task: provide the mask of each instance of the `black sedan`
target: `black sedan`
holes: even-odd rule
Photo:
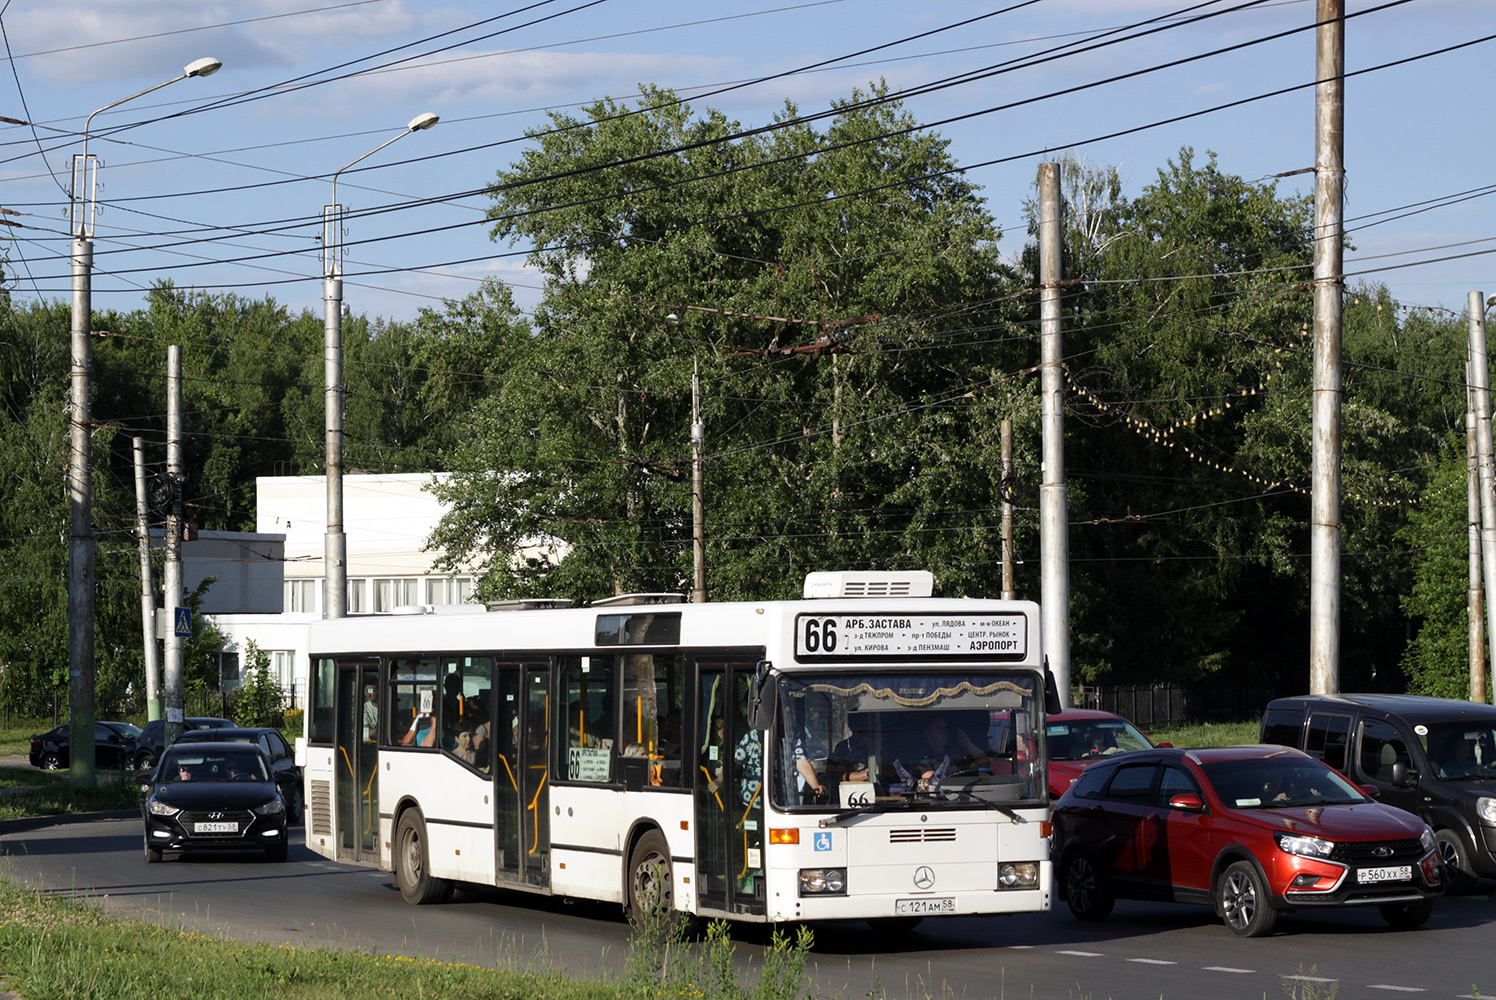
[[[165,851],[180,853],[205,850],[263,850],[274,862],[286,861],[288,845],[287,820],[282,795],[272,775],[268,758],[257,746],[238,743],[177,743],[165,751],[152,773],[141,782],[145,862],[158,863]]]
[[[300,821],[301,811],[302,772],[295,760],[294,752],[278,729],[263,727],[224,727],[213,729],[194,729],[183,731],[176,745],[207,742],[230,742],[256,745],[265,752],[270,763],[273,779],[281,790],[286,806],[289,820],[293,825]]]
[[[128,722],[100,721],[95,723],[95,767],[101,770],[125,770],[129,768],[140,732],[138,728]],[[70,765],[71,728],[66,724],[31,738],[29,759],[32,766],[47,770],[67,769]]]

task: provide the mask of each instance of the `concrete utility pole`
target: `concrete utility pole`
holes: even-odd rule
[[[1344,116],[1344,0],[1317,0],[1315,233],[1314,256],[1310,639],[1310,690],[1315,694],[1339,693],[1341,558],[1341,460],[1343,264]]]
[[[1474,402],[1480,517],[1481,553],[1485,598],[1486,635],[1488,643],[1494,638],[1492,616],[1496,602],[1489,598],[1496,590],[1496,467],[1493,463],[1493,450],[1489,382],[1489,356],[1484,318],[1485,304],[1483,292],[1468,293],[1467,300],[1471,394]],[[1489,658],[1496,663],[1496,652]]]
[[[147,699],[147,720],[154,721],[162,718],[162,707],[160,689],[160,667],[155,630],[156,621],[149,536],[147,494],[143,440],[136,436],[133,440],[137,515],[137,528],[141,573],[141,608]]]
[[[706,592],[704,546],[704,506],[703,485],[704,427],[700,414],[700,386],[699,363],[694,363],[693,368],[691,440],[692,450],[692,490],[694,583],[692,601],[696,603],[706,603]]]
[[[164,745],[171,746],[184,730],[185,685],[183,668],[184,652],[183,639],[176,635],[176,620],[183,596],[183,580],[180,553],[182,530],[182,508],[180,487],[184,480],[181,449],[182,421],[181,347],[171,344],[168,349],[167,400],[167,473],[171,488],[171,503],[166,521],[165,537],[164,592],[163,606],[166,612],[164,711]]]
[[[1002,496],[1001,532],[1002,538],[1002,600],[1013,600],[1017,597],[1014,582],[1014,552],[1011,492],[1012,462],[1012,421],[1004,418],[1000,425],[1000,431],[1003,491]]]
[[[1470,700],[1485,702],[1485,651],[1483,593],[1483,572],[1480,491],[1480,471],[1477,427],[1469,352],[1467,348],[1466,378],[1467,392],[1467,510],[1468,532],[1468,588],[1467,592]]]
[[[206,77],[222,67],[219,59],[203,58],[186,65],[182,74],[93,111],[84,122],[82,154],[74,156],[71,198],[71,266],[72,288],[70,388],[70,461],[68,479],[70,518],[68,581],[69,656],[70,778],[75,788],[96,787],[94,730],[96,718],[95,681],[95,542],[92,529],[91,482],[91,279],[97,163],[87,152],[92,120],[98,114],[188,77]]]
[[[346,615],[347,562],[346,537],[343,530],[343,420],[342,273],[342,206],[337,203],[336,186],[341,173],[414,131],[428,129],[439,122],[438,116],[428,112],[411,119],[405,130],[340,168],[332,177],[332,204],[325,206],[323,214],[325,431],[326,493],[326,528],[324,548],[323,618],[340,618]]]
[[[1064,384],[1060,290],[1062,234],[1062,208],[1059,164],[1046,162],[1039,167],[1040,205],[1039,245],[1040,257],[1042,439],[1043,461],[1040,500],[1041,554],[1041,606],[1043,646],[1063,705],[1070,704],[1069,582],[1068,573],[1068,508],[1064,464],[1063,418]]]

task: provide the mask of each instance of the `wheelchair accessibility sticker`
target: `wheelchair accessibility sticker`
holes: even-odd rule
[[[831,832],[816,832],[813,839],[814,851],[821,852],[832,850],[832,836]]]

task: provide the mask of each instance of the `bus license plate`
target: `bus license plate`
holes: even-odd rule
[[[238,826],[236,822],[196,822],[194,826],[194,833],[200,834],[238,833]]]
[[[1376,883],[1394,881],[1409,880],[1412,876],[1411,866],[1395,866],[1359,869],[1357,873],[1357,879],[1359,883]]]
[[[952,914],[956,913],[954,897],[942,897],[940,898],[921,898],[896,900],[895,913],[899,915],[915,915]]]

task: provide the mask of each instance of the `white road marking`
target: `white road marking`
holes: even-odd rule
[[[1171,961],[1146,958],[1130,958],[1125,961],[1134,963],[1156,965],[1164,965],[1171,966],[1179,963]]]
[[[1255,970],[1226,967],[1213,967],[1204,967],[1202,971],[1212,971],[1233,974],[1253,974]]]
[[[1104,953],[1100,953],[1084,951],[1068,950],[1061,950],[1056,953],[1058,954],[1079,957],[1104,957]]]
[[[1426,992],[1426,989],[1422,988],[1384,984],[1369,985],[1365,988],[1372,989],[1387,990],[1401,992]]]

